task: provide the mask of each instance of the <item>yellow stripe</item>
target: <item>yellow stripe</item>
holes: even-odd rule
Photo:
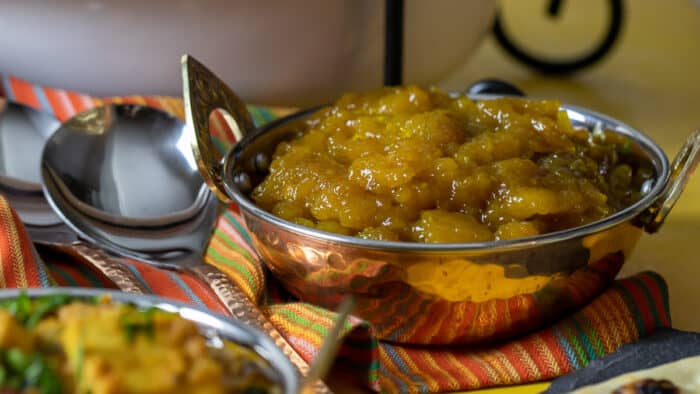
[[[603,296],[594,301],[588,308],[583,309],[583,315],[588,317],[592,322],[594,331],[602,343],[606,353],[611,352],[616,347],[613,343],[620,343],[621,341],[619,330],[619,322],[611,308],[609,303],[603,303],[607,297]],[[598,309],[598,305],[600,305],[600,312],[607,314],[607,318],[599,313]],[[610,319],[610,314],[613,314],[612,319]]]
[[[230,266],[229,265],[220,263],[208,257],[206,260],[207,263],[212,265],[219,269],[243,291],[244,291],[247,297],[252,300],[258,301],[257,295],[245,280],[246,279],[241,278],[237,270]]]
[[[541,371],[539,371],[538,366],[526,350],[521,344],[514,340],[513,345],[513,349],[519,354],[519,358],[525,364],[529,371],[531,376],[537,378],[541,377],[542,375]]]
[[[2,200],[1,214],[4,222],[9,224],[6,228],[9,243],[9,247],[11,255],[13,272],[19,288],[27,288],[27,282],[26,273],[24,269],[24,257],[22,253],[19,235],[8,204],[6,200]]]
[[[489,376],[491,382],[496,383],[505,381],[509,378],[504,372],[497,368],[496,368],[488,362],[487,358],[482,358],[480,354],[476,352],[470,357],[475,361],[480,364]]]
[[[423,356],[427,363],[439,374],[443,376],[447,383],[449,389],[454,391],[460,389],[459,381],[458,381],[450,374],[439,366],[431,354],[431,352],[424,352]]]
[[[164,101],[168,102],[169,107],[170,107],[175,115],[181,119],[185,119],[184,110],[184,106],[182,100],[177,98],[169,97]]]
[[[159,96],[160,97],[156,97],[156,99],[163,108],[165,110],[168,112],[172,115],[181,119],[181,121],[185,117],[181,117],[176,108],[173,107],[171,100],[167,97],[163,97]]]
[[[143,96],[137,95],[133,95],[135,96],[128,96],[127,98],[133,103],[141,105],[146,105],[146,102]]]
[[[471,387],[481,387],[481,384],[477,376],[468,367],[461,363],[457,359],[452,352],[446,352],[446,357],[447,361],[455,367],[455,370],[461,372],[467,379],[470,383]]]
[[[552,376],[557,376],[561,374],[560,367],[554,358],[550,350],[547,346],[543,339],[537,334],[532,335],[533,341],[541,358],[545,363],[549,365],[551,370]]]
[[[4,276],[4,272],[2,268],[4,265],[3,257],[3,253],[0,253],[0,284],[1,288],[6,288],[6,281]],[[0,209],[4,210],[7,209],[7,203],[4,197],[0,196]],[[0,216],[0,222],[3,226],[3,228],[4,228],[8,227],[8,223],[5,222],[4,218]]]
[[[386,354],[386,352],[382,346],[379,346],[380,361],[386,368],[390,370],[391,374],[397,376],[401,381],[406,382],[410,382],[411,380],[408,375],[405,374],[400,367],[396,366],[396,364],[390,356]],[[393,392],[398,392],[397,390]]]
[[[422,378],[431,390],[429,391],[435,392],[439,390],[439,384],[430,374],[426,373],[417,367],[414,363],[412,359],[406,352],[402,347],[396,347],[395,350],[398,355],[400,355],[407,367],[416,375]]]
[[[490,355],[494,357],[494,361],[499,363],[502,368],[508,373],[510,377],[507,381],[509,383],[521,383],[522,379],[510,361],[505,355],[504,353],[499,350],[493,350]]]
[[[637,335],[634,334],[638,332],[633,322],[635,320],[630,316],[624,316],[628,312],[624,300],[619,292],[615,291],[612,291],[608,293],[610,296],[611,305],[615,306],[616,311],[617,310],[619,318],[622,322],[624,329],[622,334],[622,338],[625,343],[631,342],[637,339]]]

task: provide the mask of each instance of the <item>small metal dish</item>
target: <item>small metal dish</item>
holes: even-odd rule
[[[285,221],[257,207],[247,195],[264,177],[275,147],[302,129],[304,120],[313,110],[288,116],[245,135],[246,131],[254,130],[248,112],[236,95],[206,68],[186,55],[183,59],[184,93],[187,120],[202,175],[220,199],[237,203],[261,258],[289,291],[301,299],[325,307],[334,308],[344,294],[353,293],[357,304],[354,313],[369,322],[378,337],[388,341],[423,344],[478,344],[503,339],[535,329],[586,303],[605,289],[617,274],[643,232],[656,232],[677,200],[700,156],[700,132],[693,133],[671,166],[660,147],[641,132],[613,118],[579,107],[563,105],[575,127],[593,130],[601,127],[628,137],[633,143],[633,148],[649,161],[657,173],[653,183],[646,185],[644,197],[636,203],[602,220],[579,227],[523,239],[461,244],[430,244],[368,240],[324,232]],[[209,134],[209,115],[214,108],[228,111],[227,119],[240,139],[224,157],[217,154]],[[494,96],[469,96],[477,100],[486,100]]]
[[[252,350],[269,364],[271,371],[275,374],[275,378],[279,383],[282,393],[291,394],[296,393],[299,386],[299,381],[297,373],[287,357],[282,353],[266,335],[250,327],[228,318],[182,303],[155,296],[141,295],[100,289],[84,288],[67,288],[55,287],[53,288],[9,289],[0,290],[0,301],[15,299],[22,293],[27,294],[30,298],[63,295],[79,300],[90,300],[96,297],[109,296],[112,302],[128,304],[143,308],[155,308],[168,312],[177,314],[184,319],[194,322],[199,326],[202,333],[206,338],[225,340],[239,344]]]

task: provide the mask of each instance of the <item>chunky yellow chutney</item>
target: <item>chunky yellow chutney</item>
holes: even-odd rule
[[[258,354],[241,345],[225,340],[215,347],[207,336],[202,335],[196,324],[175,314],[155,309],[140,309],[134,306],[110,302],[106,297],[95,302],[72,300],[65,296],[50,296],[31,299],[24,295],[0,304],[0,392],[55,394],[63,393],[90,394],[172,393],[193,394],[278,393],[282,390],[269,374],[270,367]]]
[[[655,176],[653,168],[642,160],[629,140],[617,134],[574,129],[559,102],[513,98],[473,101],[466,97],[452,97],[439,90],[410,86],[384,89],[362,94],[346,94],[335,103],[310,116],[303,131],[293,140],[281,143],[276,149],[268,176],[253,190],[252,197],[259,206],[284,219],[325,231],[378,240],[441,243],[477,242],[528,237],[577,226],[599,220],[637,201],[641,196],[641,185]]]

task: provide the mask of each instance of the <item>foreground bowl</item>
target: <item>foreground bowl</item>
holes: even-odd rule
[[[141,308],[155,308],[168,312],[177,314],[182,318],[196,323],[199,327],[202,334],[208,337],[218,337],[251,349],[260,357],[268,362],[281,388],[282,393],[292,394],[297,392],[299,385],[297,373],[287,358],[266,335],[250,327],[228,318],[182,303],[154,296],[149,296],[99,289],[77,288],[58,288],[24,289],[8,289],[0,290],[0,301],[15,299],[23,293],[32,298],[63,295],[79,300],[91,300],[96,297],[109,296],[112,302],[134,305]]]
[[[579,107],[563,106],[575,127],[590,130],[601,128],[626,136],[632,141],[634,149],[654,166],[656,178],[646,186],[644,197],[634,204],[602,220],[579,227],[528,238],[477,243],[449,244],[430,244],[368,240],[325,232],[288,222],[257,207],[247,194],[263,179],[276,146],[302,130],[304,120],[313,110],[286,117],[243,136],[253,126],[245,108],[232,91],[194,59],[184,57],[186,115],[189,128],[196,134],[195,149],[203,176],[222,199],[230,199],[238,205],[258,252],[263,260],[289,291],[302,300],[333,309],[345,294],[354,294],[357,305],[354,314],[368,321],[379,338],[395,342],[423,344],[472,344],[500,340],[535,329],[588,302],[608,286],[631,253],[644,230],[651,233],[657,230],[677,199],[699,157],[700,133],[692,135],[672,166],[659,146],[640,132],[614,119]],[[216,108],[226,109],[241,140],[222,158],[216,155],[209,133],[209,114]],[[479,101],[494,96],[469,96]]]

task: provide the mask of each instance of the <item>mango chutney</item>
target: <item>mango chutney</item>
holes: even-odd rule
[[[437,89],[408,86],[387,88],[365,93],[350,93],[310,116],[295,139],[278,144],[266,178],[252,191],[252,197],[259,206],[281,218],[319,230],[377,240],[440,243],[464,243],[528,237],[578,226],[599,220],[637,201],[642,195],[643,184],[654,178],[654,168],[635,154],[635,147],[623,136],[601,130],[591,131],[574,128],[558,101],[509,98],[475,101],[463,96],[454,97]]]

